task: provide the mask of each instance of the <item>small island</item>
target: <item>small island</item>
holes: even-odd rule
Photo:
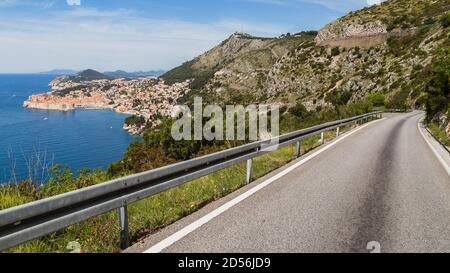
[[[142,134],[145,129],[154,127],[159,124],[162,117],[170,116],[179,98],[190,92],[190,80],[170,85],[166,84],[163,80],[156,77],[120,78],[114,78],[103,74],[94,70],[85,70],[73,76],[66,76],[58,77],[48,85],[52,88],[52,92],[31,95],[24,103],[24,108],[54,111],[72,111],[78,109],[109,109],[119,113],[130,114],[133,118],[128,118],[123,128],[134,135]]]

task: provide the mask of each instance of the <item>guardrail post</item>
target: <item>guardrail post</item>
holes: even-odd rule
[[[128,213],[127,206],[123,206],[118,209],[119,218],[120,230],[120,245],[121,249],[125,249],[129,247],[130,245],[129,233],[128,222]]]
[[[336,137],[339,137],[340,135],[340,127],[337,127]]]
[[[296,144],[296,156],[297,158],[301,157],[301,141],[298,141]]]
[[[324,132],[321,133],[321,138],[320,143],[323,145],[325,142]]]
[[[252,167],[253,159],[249,159],[248,161],[247,159],[247,174],[246,178],[247,184],[251,183],[252,181]]]

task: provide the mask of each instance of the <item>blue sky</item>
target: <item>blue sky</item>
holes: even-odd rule
[[[241,31],[260,36],[277,36],[289,32],[293,33],[305,30],[317,30],[326,24],[352,10],[356,10],[368,5],[368,0],[183,0],[0,0],[0,73],[17,72],[36,72],[50,70],[56,68],[67,68],[79,70],[92,67],[101,71],[122,69],[132,71],[138,70],[169,69],[200,54],[225,39],[235,31]]]

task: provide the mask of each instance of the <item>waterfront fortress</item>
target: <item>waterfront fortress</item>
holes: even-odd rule
[[[24,107],[31,109],[37,109],[55,111],[71,111],[77,109],[111,109],[110,103],[111,101],[107,99],[100,96],[86,97],[77,98],[73,97],[62,97],[57,95],[46,93],[48,94],[38,94],[30,96],[28,100],[24,102]]]

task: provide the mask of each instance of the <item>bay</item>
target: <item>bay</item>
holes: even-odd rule
[[[19,181],[31,177],[42,184],[48,177],[45,167],[57,164],[68,166],[75,173],[82,168],[106,168],[111,163],[121,159],[129,143],[135,138],[122,129],[126,115],[118,114],[109,110],[78,110],[71,112],[57,112],[23,109],[23,103],[31,94],[51,91],[48,85],[55,76],[51,75],[31,74],[0,74],[0,184]]]

